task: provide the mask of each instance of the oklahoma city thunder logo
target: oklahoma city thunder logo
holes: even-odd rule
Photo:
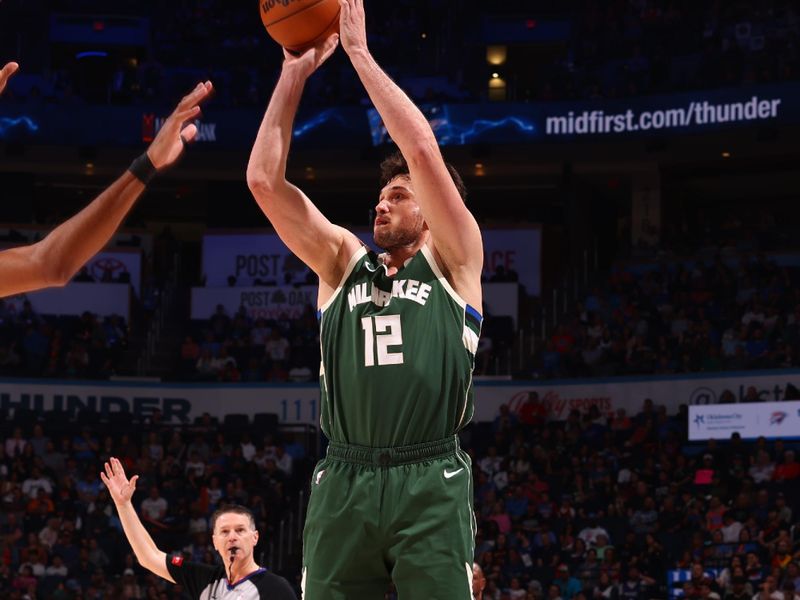
[[[771,414],[770,421],[770,425],[780,425],[784,421],[787,416],[787,412],[776,411]]]

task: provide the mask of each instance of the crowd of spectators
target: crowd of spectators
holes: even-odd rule
[[[642,600],[683,596],[700,600],[799,600],[800,580],[796,506],[800,505],[800,464],[795,457],[797,446],[780,440],[745,442],[735,436],[726,443],[688,444],[686,409],[672,415],[647,399],[638,413],[629,416],[623,408],[605,415],[595,407],[583,414],[573,410],[563,421],[555,419],[533,391],[515,413],[503,406],[494,422],[476,423],[463,433],[464,445],[472,457],[475,483],[476,558],[489,581],[482,600]],[[131,424],[130,420],[103,423],[83,417],[75,423],[32,413],[4,420],[0,450],[0,596],[11,599],[74,598],[177,599],[182,591],[141,570],[132,555],[109,497],[97,475],[107,457],[119,456],[129,473],[140,476],[135,504],[158,546],[202,562],[217,561],[210,543],[208,518],[215,508],[231,501],[251,507],[265,540],[275,540],[279,523],[296,508],[297,492],[306,487],[312,461],[308,446],[256,427],[233,427],[205,415],[190,426],[166,427],[157,411],[145,421]]]
[[[638,414],[628,416],[623,409],[608,417],[596,409],[582,415],[573,410],[565,421],[550,420],[544,406],[534,392],[515,414],[504,405],[493,423],[479,424],[470,431],[475,481],[475,508],[478,521],[475,558],[488,578],[483,600],[541,599],[556,600],[641,600],[682,596],[706,600],[795,600],[800,597],[800,550],[796,529],[800,499],[800,469],[793,446],[782,441],[745,442],[735,437],[727,443],[687,444],[686,412],[673,415],[647,400]]]
[[[311,306],[306,306],[302,315],[293,319],[284,314],[274,318],[251,318],[244,307],[229,317],[224,306],[220,305],[208,321],[191,321],[190,332],[182,342],[179,376],[204,381],[245,382],[308,382],[317,374],[320,359],[319,334],[315,312]]]
[[[268,37],[255,8],[218,0],[186,0],[171,5],[168,11],[160,4],[148,2],[115,5],[115,12],[131,17],[144,17],[149,35],[147,40],[127,53],[109,52],[102,65],[68,64],[48,56],[49,44],[28,48],[30,69],[17,75],[7,91],[5,100],[50,101],[66,103],[136,104],[180,96],[200,78],[210,78],[216,83],[216,104],[237,107],[261,107],[271,91],[283,57],[278,45]],[[444,82],[455,58],[448,48],[458,47],[462,26],[450,22],[447,3],[440,1],[421,3],[414,0],[370,5],[368,15],[372,49],[382,57],[384,66],[396,76],[438,77]],[[100,22],[108,13],[107,5],[97,2],[83,2],[79,6],[38,4],[27,7],[13,0],[4,10],[0,23],[16,24],[7,37],[10,44],[25,27],[32,29],[29,38],[48,38],[40,29],[51,13],[97,14]],[[332,62],[340,65],[326,69],[309,83],[308,103],[321,105],[358,103],[364,99],[364,92],[351,68],[340,68],[346,61],[340,56]],[[450,99],[467,95],[456,87],[444,85],[439,90],[452,88]],[[8,52],[20,52],[21,45],[8,47]],[[23,64],[26,57],[17,57]]]
[[[796,39],[800,26],[800,16],[796,4],[782,0],[771,0],[755,4],[745,0],[706,3],[700,2],[659,0],[607,2],[595,0],[582,0],[570,3],[569,18],[573,29],[567,51],[535,77],[540,83],[536,97],[544,100],[574,98],[628,97],[647,94],[796,80],[800,74],[800,55]]]
[[[540,353],[537,367],[541,375],[547,377],[599,376],[626,374],[660,374],[796,367],[800,362],[800,274],[796,268],[782,267],[762,255],[732,261],[717,257],[706,262],[699,256],[691,262],[651,264],[638,270],[621,268],[611,275],[607,285],[594,289],[578,307],[576,316],[563,322],[554,332]]]
[[[127,344],[128,334],[126,322],[119,316],[100,317],[88,312],[79,317],[45,317],[36,313],[28,300],[22,301],[19,311],[16,304],[0,299],[0,375],[11,376],[105,379],[115,373]]]
[[[532,80],[523,73],[508,78],[512,100],[553,100],[627,97],[654,93],[795,80],[800,72],[797,39],[800,16],[794,3],[779,0],[702,3],[660,0],[604,2],[596,0],[574,0],[557,6],[502,3],[493,8],[473,0],[464,0],[456,18],[448,1],[401,0],[389,3],[371,3],[367,13],[371,47],[388,71],[400,81],[409,80],[409,88],[419,101],[474,101],[486,98],[489,72],[485,60],[485,46],[503,41],[482,39],[482,19],[504,18],[512,22],[550,20],[568,24],[561,38],[542,46],[540,42],[511,44],[511,57],[517,51],[523,64],[530,58],[538,65]],[[146,17],[150,38],[131,56],[110,51],[107,63],[93,70],[43,57],[28,59],[38,78],[28,81],[23,73],[13,82],[7,95],[64,102],[139,103],[176,97],[200,77],[216,81],[219,104],[260,108],[273,85],[282,57],[252,7],[216,0],[186,0],[172,4],[170,11],[148,2],[115,6],[115,12]],[[98,1],[72,6],[11,2],[3,19],[16,25],[6,38],[32,53],[47,53],[47,32],[41,29],[50,11],[105,15],[109,8]],[[323,105],[359,103],[365,95],[345,60],[338,57],[310,83],[309,103]],[[32,29],[25,37],[42,42],[30,48],[18,41],[19,29]],[[475,61],[471,68],[463,60]]]
[[[207,415],[187,427],[164,427],[157,413],[145,423],[123,422],[118,432],[106,423],[90,427],[44,419],[31,421],[26,427],[4,424],[0,454],[0,597],[9,600],[62,600],[93,599],[156,600],[181,598],[182,590],[140,568],[124,536],[116,511],[98,475],[104,462],[111,456],[120,458],[129,475],[139,474],[134,504],[158,546],[167,552],[182,552],[191,560],[213,563],[215,554],[209,533],[209,516],[221,504],[237,503],[252,509],[265,541],[274,539],[277,526],[309,474],[305,448],[270,433],[231,433]],[[256,549],[263,563],[266,549],[264,544]]]

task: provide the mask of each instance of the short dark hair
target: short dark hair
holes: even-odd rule
[[[402,153],[398,151],[385,158],[380,166],[381,172],[381,185],[385,186],[397,176],[409,176],[409,168],[407,162]],[[462,199],[466,202],[467,194],[467,190],[462,178],[453,165],[449,163],[445,163],[448,171]]]
[[[249,517],[251,528],[256,529],[256,524],[254,515],[251,510],[241,505],[235,504],[231,504],[229,505],[223,505],[212,514],[210,522],[212,534],[214,532],[217,519],[222,515],[232,513],[242,515]]]

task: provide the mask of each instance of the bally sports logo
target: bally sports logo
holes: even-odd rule
[[[786,412],[780,411],[776,411],[771,414],[770,419],[770,425],[781,425],[788,415]]]
[[[539,397],[538,405],[544,407],[548,415],[558,418],[565,417],[573,410],[577,410],[582,413],[588,412],[591,407],[596,406],[602,414],[609,414],[613,409],[612,399],[608,396],[588,397],[562,398],[557,391],[548,391]],[[519,413],[522,406],[529,399],[530,391],[523,391],[512,396],[508,403],[509,410],[513,413]]]

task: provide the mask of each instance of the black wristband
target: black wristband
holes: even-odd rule
[[[153,164],[146,152],[145,152],[133,161],[128,170],[139,180],[146,185],[152,180],[157,173],[157,169]]]

